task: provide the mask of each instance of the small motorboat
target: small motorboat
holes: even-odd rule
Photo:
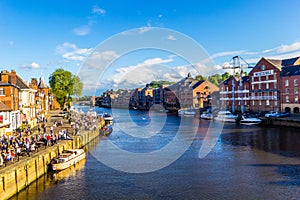
[[[182,109],[178,110],[178,115],[181,116],[193,116],[197,114],[196,110],[194,109]]]
[[[109,114],[108,113],[104,113],[102,116],[102,118],[106,121],[113,121],[113,117]]]
[[[219,111],[217,117],[213,118],[217,121],[227,122],[231,122],[235,123],[238,117],[237,115],[233,115],[230,111]]]
[[[200,115],[201,120],[202,119],[211,120],[213,119],[213,114],[211,113],[204,113]]]
[[[256,125],[261,123],[262,121],[262,120],[256,117],[249,116],[245,115],[243,115],[239,123],[241,124],[248,125]]]
[[[86,157],[86,154],[83,149],[68,149],[70,150],[65,150],[59,155],[51,161],[51,163],[52,169],[56,171],[63,170],[73,165],[74,165]]]

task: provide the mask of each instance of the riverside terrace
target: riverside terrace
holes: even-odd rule
[[[72,135],[78,134],[76,127],[83,128],[86,130],[95,130],[95,123],[96,121],[95,116],[87,116],[73,112],[70,119],[66,119],[64,114],[60,114],[60,111],[51,111],[49,116],[44,122],[40,122],[37,129],[31,133],[30,131],[26,131],[20,132],[14,135],[4,136],[0,138],[0,166],[2,168],[17,162],[21,159],[28,157],[44,148],[54,145],[62,140],[72,140]]]

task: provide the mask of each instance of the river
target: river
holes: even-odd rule
[[[96,140],[87,146],[87,159],[76,166],[58,173],[49,173],[12,198],[13,200],[34,199],[143,199],[297,199],[300,195],[300,136],[299,129],[275,126],[271,127],[251,126],[246,126],[235,124],[224,124],[221,135],[217,139],[215,144],[206,157],[199,159],[199,151],[204,140],[210,121],[202,120],[190,117],[183,120],[175,115],[158,114],[150,115],[146,112],[138,111],[130,111],[130,119],[133,124],[128,123],[125,110],[115,110],[113,114],[115,118],[114,131],[110,136]],[[185,137],[176,141],[176,135],[181,126],[188,131],[179,133]],[[151,134],[140,137],[136,136],[141,129]],[[107,109],[97,108],[97,112],[112,112]],[[147,129],[154,121],[157,127]],[[146,160],[139,161],[141,155],[145,155]],[[147,157],[152,152],[159,153],[154,156]],[[119,147],[121,151],[108,145],[109,144]],[[163,151],[164,147],[170,147],[170,151]],[[140,128],[136,132],[134,129],[134,125]],[[128,157],[124,152],[131,152]],[[183,145],[187,145],[187,149],[184,149]],[[198,128],[195,123],[199,124]],[[195,130],[195,134],[191,133]]]

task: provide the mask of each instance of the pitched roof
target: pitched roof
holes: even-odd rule
[[[7,106],[1,101],[0,102],[0,111],[10,111],[13,109],[11,109]]]
[[[282,66],[282,60],[273,59],[263,58],[266,60],[271,64],[277,68],[281,70]]]
[[[43,77],[40,77],[40,81],[38,85],[38,86],[40,89],[49,88],[45,82]]]
[[[282,60],[282,66],[288,66],[295,65],[295,64],[300,57],[294,57],[296,58],[291,58]]]
[[[19,76],[15,77],[17,78],[17,82],[16,85],[21,89],[30,89],[30,87],[23,81],[24,80],[19,77]]]
[[[291,66],[283,67],[281,72],[281,76],[283,77],[287,76],[291,76],[300,75],[300,65],[296,65],[294,66],[295,65]]]

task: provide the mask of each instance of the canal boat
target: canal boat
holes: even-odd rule
[[[238,122],[241,124],[248,125],[257,125],[261,123],[262,121],[260,118],[248,116],[246,115],[244,115],[240,118],[242,119]]]
[[[235,123],[238,117],[237,115],[233,115],[230,111],[219,111],[217,117],[213,118],[217,121],[227,122],[231,122]]]
[[[86,154],[83,149],[68,149],[70,150],[65,150],[58,156],[51,161],[51,163],[52,169],[56,171],[63,170],[73,165],[74,165],[86,157]]]

